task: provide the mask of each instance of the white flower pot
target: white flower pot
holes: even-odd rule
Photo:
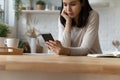
[[[32,54],[36,53],[36,38],[31,38],[30,45],[31,53],[34,53]]]

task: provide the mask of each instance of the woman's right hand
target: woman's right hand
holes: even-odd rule
[[[63,9],[61,15],[62,16],[64,17],[66,21],[65,30],[67,32],[71,32],[72,19],[71,19],[65,10],[66,9]]]
[[[62,16],[64,17],[66,21],[71,21],[71,18],[70,18],[65,10],[66,9],[63,9],[61,15]]]

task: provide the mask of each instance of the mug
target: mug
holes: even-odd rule
[[[17,48],[19,43],[19,39],[13,38],[8,38],[4,40],[4,44],[8,47]],[[7,50],[10,52],[12,52],[12,50],[10,49]]]
[[[4,44],[8,47],[18,48],[16,47],[18,47],[19,39],[12,38],[8,38],[4,40]]]

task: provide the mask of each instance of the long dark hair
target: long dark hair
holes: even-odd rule
[[[81,4],[82,3],[83,4],[82,8],[80,14],[79,12],[78,24],[76,24],[76,23],[72,18],[72,26],[78,25],[76,26],[80,28],[81,28],[85,26],[88,20],[89,14],[89,13],[92,9],[88,1],[89,0],[79,0]],[[66,21],[67,20],[63,19],[65,18],[60,15],[60,19],[61,22],[65,27]],[[61,15],[61,13],[63,9],[63,0],[62,1],[62,5],[60,13]]]

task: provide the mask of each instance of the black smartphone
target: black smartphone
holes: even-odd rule
[[[43,38],[45,41],[45,42],[50,40],[54,41],[54,39],[51,33],[44,33],[46,34],[41,34]]]

